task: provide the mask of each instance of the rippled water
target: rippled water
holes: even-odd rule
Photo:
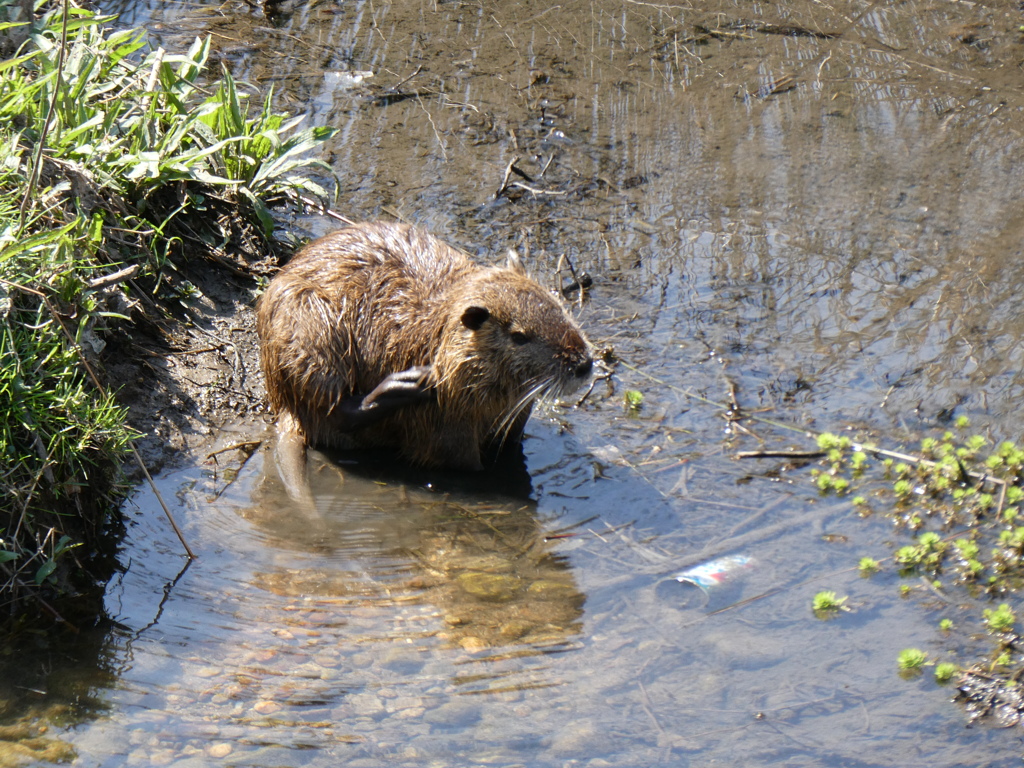
[[[102,655],[114,668],[94,692],[104,713],[64,733],[84,765],[388,765],[735,764],[974,764],[978,749],[1006,761],[1020,745],[1001,731],[965,731],[962,714],[932,682],[902,680],[894,673],[895,654],[907,644],[929,645],[934,630],[895,599],[894,578],[859,579],[852,565],[866,538],[885,536],[886,523],[853,517],[846,502],[818,501],[799,488],[783,489],[762,482],[741,486],[713,460],[694,458],[667,480],[608,463],[595,480],[595,462],[578,443],[541,421],[533,426],[527,459],[534,485],[532,497],[504,495],[442,475],[412,486],[377,475],[323,462],[316,477],[316,514],[298,516],[258,452],[237,475],[187,469],[163,478],[162,492],[181,501],[177,513],[198,558],[187,568],[150,492],[140,492],[133,505],[125,573],[109,588],[108,609],[119,625],[106,636]],[[738,551],[753,554],[753,565],[707,593],[669,578],[682,567]],[[855,611],[826,624],[812,618],[809,597],[823,585],[854,595]],[[857,547],[821,544],[825,533],[859,542]]]
[[[633,1],[564,3],[286,3],[255,10],[243,5],[107,3],[172,51],[209,32],[218,56],[238,77],[276,89],[280,105],[341,129],[329,156],[343,184],[338,209],[355,218],[404,216],[487,260],[517,244],[538,277],[551,281],[562,254],[596,280],[579,318],[593,340],[620,357],[613,389],[601,383],[580,410],[543,412],[528,425],[524,471],[516,478],[441,477],[398,471],[324,463],[317,479],[317,514],[301,515],[284,502],[262,451],[185,469],[161,480],[199,557],[188,569],[148,490],[133,501],[122,576],[109,587],[108,608],[116,626],[98,632],[71,670],[57,662],[60,697],[84,709],[54,733],[76,750],[78,765],[892,765],[1005,765],[1021,755],[1019,732],[965,727],[965,715],[929,677],[905,680],[896,675],[896,655],[906,646],[946,653],[937,620],[974,616],[917,588],[903,601],[893,573],[860,579],[860,556],[884,557],[901,538],[882,515],[859,518],[847,502],[816,497],[807,471],[730,459],[735,449],[810,444],[799,432],[760,422],[740,431],[724,417],[731,401],[795,428],[867,430],[885,445],[915,440],[964,413],[996,439],[1020,439],[1022,178],[1021,10],[1014,3],[715,3],[703,9]],[[728,554],[747,554],[755,563],[707,594],[669,578],[683,568]],[[822,588],[849,595],[853,610],[825,623],[811,615],[810,598]],[[632,414],[622,407],[622,388],[643,390],[644,408]],[[320,233],[332,225],[308,217],[295,226]],[[512,160],[522,174],[496,197]]]

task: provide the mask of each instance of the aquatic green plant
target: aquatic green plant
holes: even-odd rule
[[[936,665],[934,671],[935,678],[938,683],[943,684],[948,682],[958,670],[958,668],[956,664],[948,662],[943,662]]]
[[[644,401],[644,396],[642,392],[638,390],[631,389],[624,392],[624,401],[627,408],[634,411],[641,409]]]
[[[1012,631],[1016,620],[1015,613],[1007,603],[1002,603],[995,609],[984,609],[983,614],[988,630],[994,633],[1003,633]]]
[[[928,659],[927,654],[919,649],[915,648],[908,648],[901,651],[898,656],[897,661],[900,670],[905,671],[919,671],[927,663]]]
[[[962,589],[964,603],[977,602],[982,621],[996,645],[985,662],[975,662],[990,686],[997,685],[1013,686],[1024,670],[1024,660],[1013,651],[1020,637],[1016,634],[1016,617],[1010,603],[1002,602],[996,607],[983,607],[982,600],[1016,593],[1024,584],[1024,525],[1020,525],[1020,506],[1024,501],[1024,449],[1009,441],[994,443],[982,435],[960,435],[948,431],[921,441],[917,455],[865,445],[844,437],[824,434],[817,439],[820,450],[824,451],[823,466],[813,474],[815,485],[823,492],[834,492],[837,478],[850,481],[844,492],[856,487],[859,494],[869,489],[874,500],[889,500],[889,514],[897,526],[912,536],[911,540],[896,546],[891,556],[902,577],[927,578],[925,589],[906,583],[899,585],[900,596]],[[910,648],[901,655],[900,668],[906,671],[925,663],[923,653]],[[936,679],[943,682],[960,669],[970,676],[974,667],[947,663],[936,669]],[[951,619],[943,618],[938,627],[948,636],[956,629]],[[865,454],[878,460],[879,473],[860,457]],[[869,572],[873,558],[861,558],[860,572]],[[970,423],[966,418],[958,418],[955,429],[964,430]],[[859,495],[854,508],[864,506]]]
[[[859,562],[858,568],[862,576],[869,576],[877,572],[881,569],[881,565],[879,561],[873,558],[865,556]]]
[[[820,617],[828,616],[842,610],[849,610],[846,605],[848,598],[847,596],[839,597],[835,591],[822,590],[818,592],[814,597],[812,601],[812,610]]]

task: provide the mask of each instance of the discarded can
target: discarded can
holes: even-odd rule
[[[722,557],[687,569],[673,576],[677,581],[694,584],[706,591],[729,580],[738,570],[753,566],[753,558],[745,555],[736,554]]]

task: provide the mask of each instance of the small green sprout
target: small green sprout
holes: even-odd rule
[[[970,560],[976,558],[980,552],[978,546],[973,540],[961,538],[956,540],[954,544],[960,555],[962,557],[966,560]]]
[[[862,557],[859,563],[859,571],[862,576],[869,576],[879,571],[881,566],[878,560],[870,557]]]
[[[948,618],[944,618],[940,620],[939,625],[940,630],[944,632],[948,632],[952,630],[954,626],[953,621]]]
[[[989,631],[993,633],[1003,633],[1011,631],[1015,623],[1015,614],[1008,604],[1002,603],[997,609],[984,609],[983,614]]]
[[[626,390],[624,394],[624,398],[627,408],[634,410],[639,410],[642,408],[644,397],[643,393],[638,390]]]
[[[984,447],[987,441],[982,435],[976,435],[966,439],[966,446],[972,454],[976,453]]]
[[[913,488],[912,484],[906,480],[897,480],[893,486],[893,490],[897,497],[903,499],[908,497],[911,495]]]
[[[847,596],[839,597],[836,592],[825,590],[817,593],[812,600],[812,609],[817,614],[830,614],[842,610],[850,610],[846,605],[848,598]]]
[[[919,649],[913,648],[907,648],[900,652],[897,660],[899,668],[903,671],[919,671],[927,663],[928,659],[927,654]]]
[[[970,419],[966,415],[962,415],[957,417],[955,421],[955,427],[962,430],[968,428],[970,425]]]
[[[851,467],[853,472],[859,476],[862,474],[867,466],[868,459],[867,454],[863,451],[855,451],[851,456]]]
[[[937,683],[942,684],[949,682],[957,671],[957,665],[949,662],[943,662],[936,665],[934,672],[935,678]]]
[[[817,441],[820,450],[825,451],[830,451],[836,449],[842,450],[851,447],[851,440],[847,437],[841,437],[831,433],[823,433],[818,436]]]
[[[919,564],[921,560],[921,553],[918,547],[907,545],[897,550],[894,556],[895,561],[902,566],[909,567]]]

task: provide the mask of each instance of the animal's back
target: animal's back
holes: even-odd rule
[[[309,444],[345,445],[353,435],[360,444],[398,447],[415,462],[480,469],[484,447],[495,439],[518,438],[534,397],[545,391],[572,392],[590,375],[590,347],[560,303],[527,276],[517,262],[508,268],[481,268],[441,241],[417,229],[402,225],[366,224],[343,229],[305,246],[271,283],[258,305],[258,326],[269,399],[285,429],[300,432]],[[369,394],[390,375],[430,365],[432,398],[412,404],[368,427],[350,430],[338,405],[347,398]]]
[[[343,229],[312,242],[301,249],[270,284],[257,305],[257,328],[261,343],[261,358],[270,402],[275,411],[294,414],[311,443],[333,443],[336,433],[331,410],[345,397],[370,391],[390,373],[429,363],[429,344],[405,344],[401,340],[428,330],[427,318],[442,296],[444,285],[472,266],[460,253],[417,229],[400,225],[367,224]]]

